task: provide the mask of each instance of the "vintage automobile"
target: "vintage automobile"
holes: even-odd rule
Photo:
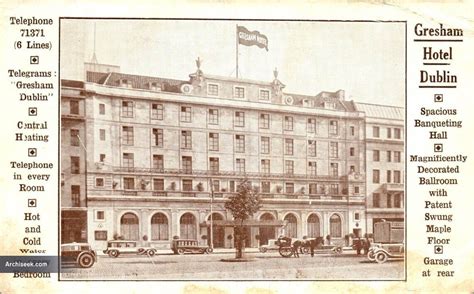
[[[404,224],[401,222],[382,222],[374,224],[374,242],[369,249],[367,254],[367,258],[371,261],[375,261],[380,264],[386,262],[390,258],[403,258],[405,253],[404,240]]]
[[[152,256],[156,254],[157,250],[154,248],[142,246],[137,246],[137,241],[117,240],[112,241],[107,241],[107,249],[103,250],[103,253],[115,258],[122,254],[134,254]]]
[[[213,252],[213,248],[207,245],[199,245],[198,241],[193,239],[173,239],[171,245],[171,249],[175,255],[176,254],[182,255],[185,253],[202,253],[200,254],[208,253],[208,254]]]
[[[61,264],[74,264],[78,265],[83,268],[88,268],[92,267],[95,262],[97,261],[97,257],[96,252],[92,249],[90,245],[86,243],[66,243],[61,245]]]
[[[262,245],[259,247],[259,251],[263,253],[273,250],[278,251],[280,247],[277,243],[277,240],[275,239],[269,239],[268,242],[268,244]]]

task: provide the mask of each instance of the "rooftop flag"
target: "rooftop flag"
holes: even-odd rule
[[[237,26],[237,35],[238,43],[247,46],[252,46],[254,45],[259,47],[260,48],[265,48],[268,52],[268,39],[266,36],[262,34],[258,31],[250,31],[246,28],[243,26]]]

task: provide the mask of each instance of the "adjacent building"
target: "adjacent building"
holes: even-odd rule
[[[291,237],[331,237],[331,242],[342,243],[348,234],[361,235],[372,230],[372,223],[382,219],[403,219],[403,117],[385,117],[384,109],[402,111],[397,108],[362,104],[346,101],[344,91],[322,92],[316,95],[287,94],[276,70],[272,81],[265,82],[209,75],[204,73],[197,61],[197,70],[185,80],[178,80],[126,74],[111,66],[87,71],[85,82],[62,81],[62,151],[62,242],[88,240],[95,249],[105,248],[107,240],[120,237],[147,243],[152,246],[167,248],[174,236],[209,242],[211,233],[210,220],[212,211],[214,247],[233,247],[232,215],[223,208],[226,198],[236,192],[239,183],[246,180],[259,189],[264,205],[249,223],[247,246],[256,246],[284,234]],[[380,173],[388,176],[390,170],[390,182],[380,181]],[[374,136],[371,126],[380,128],[379,138]],[[374,170],[379,170],[379,181],[373,184]],[[380,137],[387,129],[391,130],[391,138]],[[376,149],[379,153],[379,162],[373,159]],[[378,192],[380,207],[374,206]],[[381,164],[386,162],[390,150],[390,164]]]

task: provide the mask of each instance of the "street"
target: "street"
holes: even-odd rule
[[[276,250],[268,253],[259,253],[255,252],[247,253],[247,257],[254,257],[253,261],[243,262],[226,262],[221,259],[230,259],[235,256],[233,252],[215,252],[211,254],[195,254],[175,255],[171,253],[162,253],[152,257],[132,255],[126,255],[115,258],[104,256],[98,256],[98,262],[88,269],[73,267],[62,268],[61,279],[66,280],[166,280],[347,280],[399,280],[404,279],[404,265],[403,260],[390,260],[383,264],[372,263],[363,255],[358,256],[352,252],[346,252],[342,254],[326,253],[313,256],[300,254],[300,258],[282,258]]]

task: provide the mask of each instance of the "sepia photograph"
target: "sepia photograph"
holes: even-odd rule
[[[60,280],[177,280],[181,281],[278,280],[343,280],[404,281],[406,274],[406,21],[300,21],[278,20],[60,18],[60,102],[60,159],[59,244],[61,260]]]

